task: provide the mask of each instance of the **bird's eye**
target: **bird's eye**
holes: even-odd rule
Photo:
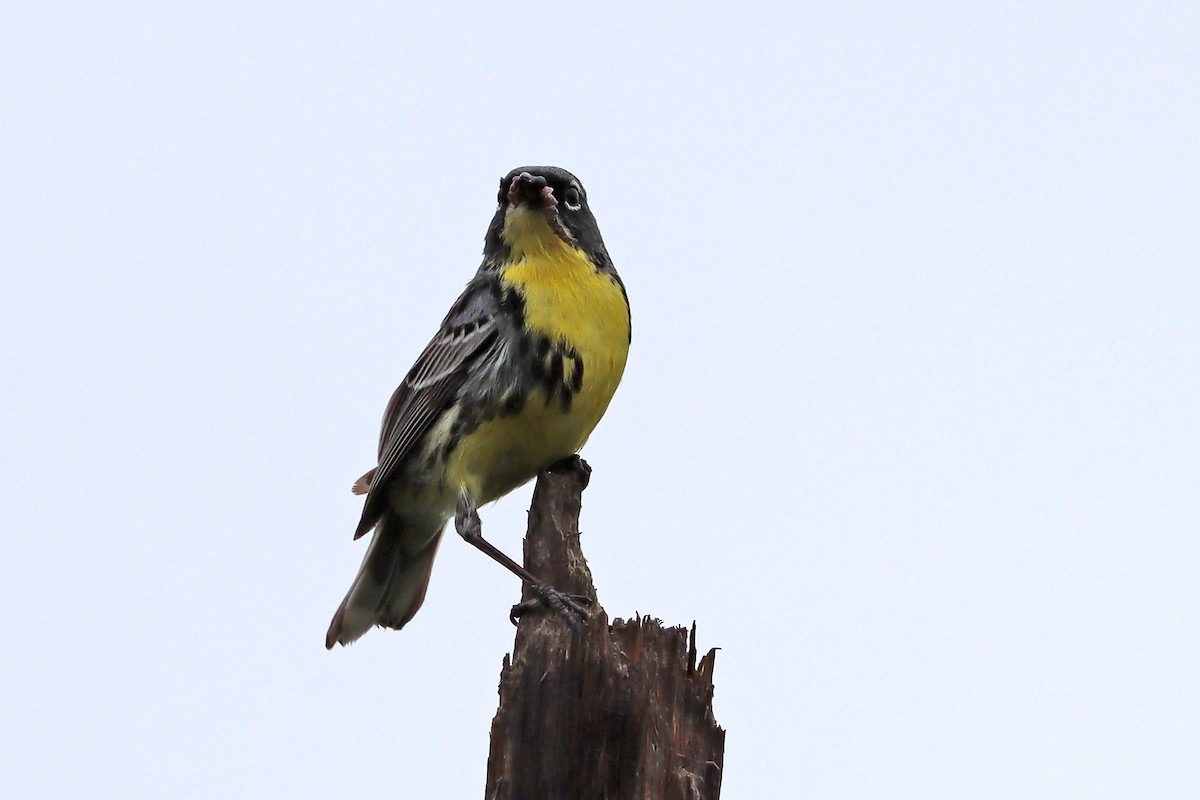
[[[576,211],[580,210],[582,204],[580,192],[575,186],[569,186],[563,195],[565,204],[569,210]]]

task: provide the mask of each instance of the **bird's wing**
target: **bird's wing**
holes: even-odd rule
[[[387,510],[387,487],[415,446],[433,426],[468,378],[474,365],[494,359],[503,348],[498,289],[494,281],[482,276],[471,282],[453,306],[433,340],[428,344],[389,401],[384,417],[380,440],[378,467],[358,482],[369,481],[363,513],[354,538],[360,537],[372,528]]]

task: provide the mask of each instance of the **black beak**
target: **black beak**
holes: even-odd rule
[[[549,205],[556,205],[552,190],[548,187],[546,179],[541,176],[535,176],[528,172],[523,172],[512,179],[507,195],[507,199],[510,206],[518,206],[526,202],[531,208],[543,208]]]
[[[541,211],[551,229],[568,245],[575,246],[576,240],[574,236],[563,223],[559,215],[558,202],[553,189],[548,183],[545,177],[525,171],[512,178],[507,193],[508,210],[515,209],[524,205],[530,210]]]

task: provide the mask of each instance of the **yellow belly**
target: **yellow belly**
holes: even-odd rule
[[[546,406],[543,393],[539,391],[529,398],[520,414],[486,422],[460,442],[447,464],[447,482],[449,486],[467,490],[480,503],[491,502],[534,477],[539,470],[578,451],[583,446],[597,419],[586,419],[581,415],[561,412],[556,401]]]

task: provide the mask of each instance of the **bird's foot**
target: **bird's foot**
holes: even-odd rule
[[[547,584],[529,584],[535,597],[514,605],[510,611],[510,621],[516,626],[526,613],[544,608],[548,608],[563,615],[572,630],[578,630],[581,622],[590,616],[589,608],[594,601],[588,596],[562,592]]]

